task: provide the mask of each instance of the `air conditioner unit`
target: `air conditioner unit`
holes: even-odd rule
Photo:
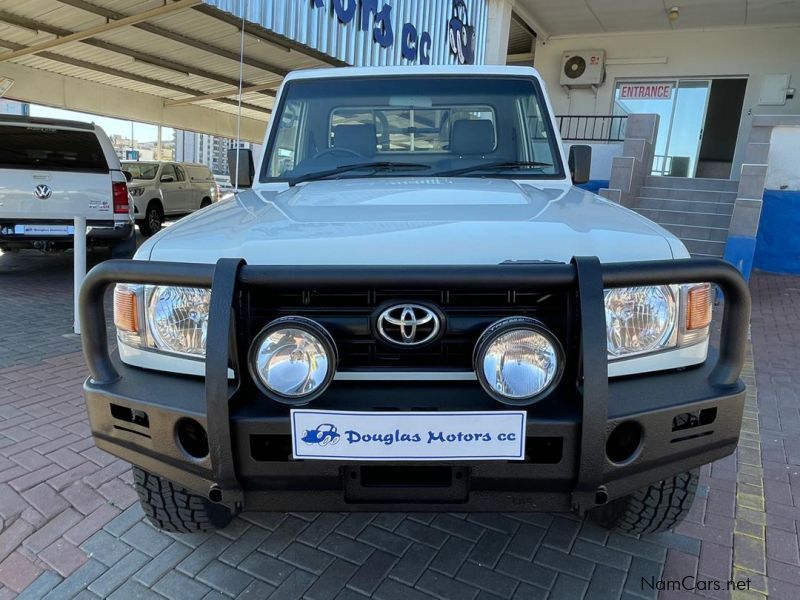
[[[580,50],[578,51],[568,51],[563,54],[561,68],[560,85],[570,87],[581,87],[598,86],[603,83],[605,75],[604,63],[605,55],[605,50]]]

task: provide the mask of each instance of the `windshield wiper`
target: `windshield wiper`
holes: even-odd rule
[[[288,179],[289,186],[293,186],[302,182],[323,179],[354,170],[367,169],[379,170],[408,169],[431,169],[430,165],[409,162],[387,161],[374,161],[370,162],[366,162],[342,165],[338,167],[322,171],[313,172]]]
[[[501,161],[495,162],[472,165],[468,167],[435,173],[436,176],[456,176],[477,171],[490,170],[498,170],[522,167],[552,167],[553,165],[549,163],[534,161]]]

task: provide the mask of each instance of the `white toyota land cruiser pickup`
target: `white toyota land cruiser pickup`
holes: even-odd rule
[[[287,76],[278,95],[257,174],[244,150],[239,154],[239,187],[253,187],[180,222],[142,244],[133,261],[108,261],[90,271],[81,293],[84,351],[91,375],[84,388],[96,445],[131,462],[142,504],[152,522],[165,530],[190,531],[224,526],[237,511],[572,511],[589,514],[603,525],[641,534],[675,526],[692,504],[699,466],[731,453],[738,442],[745,388],[740,379],[751,300],[737,270],[723,261],[691,259],[677,238],[637,214],[572,185],[587,170],[585,148],[564,155],[540,76],[530,67],[427,67],[307,70]],[[113,283],[117,349],[109,353],[102,294]],[[709,345],[713,285],[725,294],[718,348]]]

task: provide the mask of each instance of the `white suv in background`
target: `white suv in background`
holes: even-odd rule
[[[72,248],[75,217],[85,217],[87,222],[87,243],[89,247],[110,246],[115,257],[131,257],[135,249],[133,218],[126,181],[118,158],[105,132],[95,124],[73,121],[0,115],[0,250],[11,251],[22,249],[58,250]]]
[[[165,218],[185,215],[207,206],[218,199],[219,191],[213,175],[207,166],[199,164],[168,162],[122,161],[122,169],[131,176],[130,192],[134,202],[134,215],[142,235],[149,237],[160,230]]]

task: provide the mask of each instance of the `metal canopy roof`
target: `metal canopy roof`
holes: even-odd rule
[[[239,64],[241,20],[196,0],[0,0],[0,75],[16,81],[6,96],[22,100],[233,137],[238,109]],[[272,108],[275,94],[285,74],[291,70],[342,64],[331,57],[302,46],[251,23],[246,23],[242,72],[242,138],[258,142]]]
[[[788,26],[800,24],[800,3],[796,0],[694,0],[690,2],[679,0],[517,0],[515,10],[528,16],[528,21],[542,38],[562,36],[624,32],[685,30],[711,28],[763,26]],[[673,7],[679,8],[679,16],[674,22],[667,18],[668,11]]]

